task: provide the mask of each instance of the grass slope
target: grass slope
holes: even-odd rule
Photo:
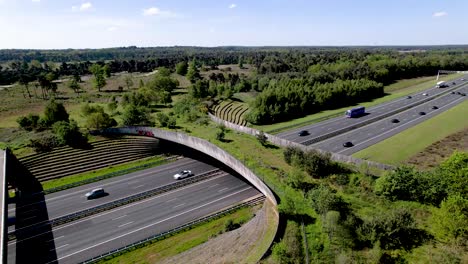
[[[379,162],[398,165],[402,163],[417,153],[423,150],[431,144],[467,127],[468,123],[466,116],[468,112],[468,100],[420,124],[370,147],[354,154],[353,156],[359,158],[363,158]]]

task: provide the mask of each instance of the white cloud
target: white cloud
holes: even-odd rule
[[[448,14],[447,12],[443,11],[439,12],[432,13],[434,14],[431,16],[436,17],[440,17],[447,16]]]
[[[237,7],[237,5],[233,3],[234,4],[229,5],[228,8],[232,9]]]
[[[92,4],[90,2],[86,2],[86,3],[81,4],[80,9],[79,7],[80,11],[84,11],[88,10],[92,8]]]
[[[107,32],[108,31],[112,32],[117,30],[118,28],[114,26],[110,26],[112,27],[107,28]]]
[[[160,8],[154,7],[149,7],[151,8],[143,9],[143,15],[146,16],[151,16],[168,17],[173,17],[177,16],[176,14],[170,11],[165,11],[158,9]]]

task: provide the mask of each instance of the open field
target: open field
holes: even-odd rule
[[[248,64],[244,64],[242,69],[236,64],[231,64],[227,65],[219,65],[217,70],[212,70],[202,71],[201,70],[200,75],[208,78],[208,76],[213,73],[219,74],[217,73],[234,74],[239,74],[239,76],[243,75],[247,76],[251,75],[254,68],[254,66]]]
[[[416,126],[404,131],[373,146],[358,152],[353,155],[354,157],[372,160],[389,164],[399,165],[403,163],[411,157],[421,151],[435,142],[439,141],[452,134],[467,128],[468,126],[468,119],[465,117],[468,112],[468,101],[466,101]]]
[[[442,161],[447,158],[452,154],[454,150],[468,152],[468,124],[467,127],[461,131],[450,135],[432,144],[416,154],[406,160],[406,163],[413,165],[421,169],[429,169],[434,167]]]
[[[375,99],[370,102],[362,102],[359,106],[371,107],[383,103],[414,93],[427,89],[435,85],[436,82],[435,77],[424,77],[420,78],[417,78],[405,80],[401,80],[383,88],[388,95]],[[318,122],[328,118],[336,117],[343,114],[347,110],[358,105],[351,105],[338,109],[328,110],[324,111],[304,117],[285,122],[278,123],[270,125],[252,126],[257,129],[267,132],[272,131],[276,133],[283,131],[282,128],[290,129],[296,127],[300,127],[306,124],[310,124]],[[440,80],[444,80],[444,81],[456,79],[464,74],[454,74],[441,77]]]
[[[259,209],[258,206],[253,207],[243,208],[233,213],[194,228],[188,231],[180,233],[166,239],[154,243],[146,247],[138,249],[109,260],[98,262],[102,263],[158,263],[162,262],[166,259],[192,248],[205,242],[224,231],[226,222],[231,220],[235,223],[244,223],[250,220],[255,212]]]

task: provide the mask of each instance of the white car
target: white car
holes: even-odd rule
[[[189,170],[184,170],[178,173],[173,176],[175,180],[178,180],[188,177],[195,175]]]
[[[426,96],[430,95],[428,93],[423,93],[422,95]]]

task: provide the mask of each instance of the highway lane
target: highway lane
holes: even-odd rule
[[[64,225],[53,229],[54,240],[48,242],[50,254],[57,254],[58,263],[76,263],[143,239],[150,236],[163,232],[227,207],[261,193],[243,180],[228,174],[224,174],[173,191],[138,202]],[[30,238],[8,243],[8,263],[15,263],[17,254],[21,254],[24,252],[16,252],[16,247]]]
[[[152,168],[116,177],[66,190],[46,195],[46,202],[49,219],[56,218],[65,215],[91,208],[139,193],[146,191],[168,184],[175,182],[173,175],[183,169],[189,169],[196,175],[212,170],[217,169],[216,167],[199,161],[188,158],[182,158],[180,160]],[[98,187],[102,187],[110,195],[94,200],[87,200],[84,196],[86,192]],[[32,217],[31,221],[34,223],[35,208],[37,211],[37,204],[30,204],[20,207],[25,218]],[[11,217],[15,215],[16,208],[14,204],[10,204],[8,208],[8,216]],[[10,226],[9,231],[14,230],[14,226]]]
[[[346,118],[343,112],[343,116],[335,118],[322,122],[287,131],[279,134],[276,136],[295,142],[302,143],[324,134],[330,133],[337,130],[360,123],[367,120],[371,119],[394,110],[400,108],[428,99],[430,97],[436,96],[447,92],[447,90],[453,87],[467,82],[468,77],[465,75],[465,81],[461,81],[461,78],[454,81],[457,85],[452,85],[452,81],[448,82],[450,86],[446,88],[437,88],[433,87],[424,91],[416,93],[411,95],[411,99],[404,97],[366,109],[367,115],[356,118]],[[306,136],[299,136],[298,133],[303,130],[307,130],[310,134]],[[427,92],[428,96],[422,95]]]
[[[449,93],[431,101],[418,106],[382,120],[323,141],[312,145],[314,147],[346,155],[350,155],[358,151],[366,148],[394,135],[433,117],[451,108],[468,99],[468,97]],[[468,93],[468,86],[464,86],[456,90],[464,93]],[[347,148],[343,146],[343,142],[350,142],[355,146]],[[391,119],[398,119],[399,123],[392,123]],[[425,115],[419,115],[420,111],[426,113]],[[432,109],[433,106],[437,106],[439,109]]]

